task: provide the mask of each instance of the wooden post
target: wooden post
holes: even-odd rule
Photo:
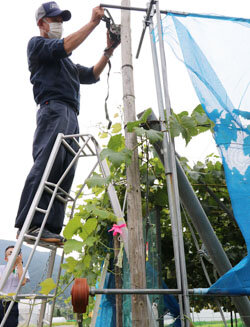
[[[146,288],[145,256],[143,234],[143,232],[141,198],[140,185],[139,166],[137,146],[137,138],[135,133],[127,133],[125,128],[125,143],[127,148],[133,150],[132,162],[127,168],[126,174],[127,176],[127,212],[128,230],[129,264],[130,270],[131,288]],[[131,41],[130,20],[130,11],[122,10],[121,19],[121,40],[122,62],[123,97],[125,127],[128,122],[136,121],[133,73]],[[132,295],[132,327],[149,327],[149,322],[147,306],[147,299],[145,295]],[[120,5],[130,7],[130,0],[122,0]]]
[[[117,265],[118,256],[120,248],[120,242],[118,239],[118,235],[114,236],[114,249],[115,259],[115,286],[117,289],[121,289],[122,287],[122,276],[121,278],[122,273],[122,269],[117,266],[116,263]],[[116,299],[116,327],[123,327],[123,298],[122,294],[117,294],[115,295]]]

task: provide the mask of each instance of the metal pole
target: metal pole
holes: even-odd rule
[[[146,31],[147,25],[148,27],[150,22],[149,19],[150,18],[153,5],[155,3],[154,0],[151,0],[148,6],[148,7],[145,19],[144,20],[144,26],[141,36],[138,48],[136,55],[136,59],[137,57],[138,59],[141,48],[144,37]]]
[[[64,252],[63,250],[61,257],[60,264],[57,276],[57,280],[54,298],[53,299],[51,309],[49,321],[49,326],[52,326],[53,315],[55,307],[56,300],[57,296],[58,289],[60,277],[61,276],[62,266],[64,259]]]
[[[170,10],[160,10],[160,13],[163,14],[168,14],[168,13],[176,15],[185,16],[204,17],[204,18],[217,19],[219,18],[228,19],[241,22],[248,22],[249,24],[249,18],[236,17],[220,15],[212,14],[202,14],[191,12],[176,11]],[[124,6],[105,4],[101,3],[100,6],[104,8],[119,9],[132,11],[143,12],[147,12],[147,8],[135,7],[128,6]]]
[[[47,274],[47,278],[51,278],[52,277],[53,269],[55,261],[56,253],[56,247],[55,249],[51,251],[49,259],[49,264]],[[41,306],[39,317],[38,323],[38,327],[42,327],[43,326],[43,322],[46,309],[47,300],[43,300]]]
[[[178,289],[96,289],[92,287],[90,289],[90,295],[93,296],[97,295],[98,294],[132,294],[130,295],[137,294],[181,294],[182,292],[182,290]],[[193,294],[194,292],[193,290],[189,290],[190,294]],[[197,291],[197,294],[202,295],[202,292],[198,293]]]
[[[108,193],[111,205],[115,214],[118,218],[118,219],[117,223],[122,224],[126,224],[126,221],[125,221],[123,212],[121,208],[117,194],[113,185],[110,183],[108,186]],[[110,176],[110,172],[107,161],[105,160],[101,161],[100,158],[101,147],[95,142],[97,156],[99,161],[99,165],[101,169],[103,176],[106,177]],[[122,232],[121,237],[124,243],[124,248],[128,259],[129,259],[128,240],[128,228],[124,226],[123,230],[123,234]]]
[[[179,254],[180,276],[181,278],[180,285],[183,291],[183,312],[186,318],[189,318],[184,320],[184,326],[190,326],[189,317],[190,319],[190,312],[189,299],[187,289],[188,289],[186,268],[184,247],[183,240],[182,224],[181,219],[179,196],[177,177],[174,144],[174,142],[169,131],[168,133],[164,133],[163,148],[165,148],[166,153],[164,157],[164,162],[166,166],[166,174],[168,189],[168,193],[170,209],[170,213],[172,210],[172,215],[171,222],[176,221],[174,228],[174,232],[177,235],[176,240],[178,242]],[[161,20],[161,16],[159,8],[159,1],[157,0],[156,3],[156,14],[158,29],[159,46],[161,63],[162,72],[162,76],[164,96],[164,107],[160,109],[160,115],[162,123],[165,119],[165,112],[166,116],[167,122],[169,122],[171,111],[170,101],[168,88],[167,71],[167,67],[166,63],[164,45],[162,37]],[[172,203],[172,209],[171,206],[171,201]],[[152,34],[151,37],[152,40]]]

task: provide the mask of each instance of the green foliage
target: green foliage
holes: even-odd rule
[[[193,137],[201,133],[213,128],[214,125],[209,119],[205,113],[201,105],[198,105],[193,111],[191,115],[189,116],[187,111],[184,111],[178,114],[172,113],[170,121],[170,129],[172,137],[176,137],[180,135],[185,139],[187,145]]]
[[[122,163],[125,163],[127,165],[129,165],[131,161],[132,153],[132,151],[126,148],[123,148],[123,149],[119,151],[115,151],[109,148],[105,149],[101,152],[101,160],[104,160],[105,158],[109,159],[109,160],[115,167],[119,167]]]
[[[156,131],[152,129],[146,129],[143,127],[141,126],[145,126],[146,123],[148,118],[152,112],[152,109],[148,108],[143,114],[142,117],[138,120],[133,122],[129,122],[127,125],[127,128],[128,132],[135,132],[137,136],[146,138],[147,140],[148,138],[151,143],[154,143],[158,141],[162,141],[163,137],[163,136],[162,132]]]
[[[49,278],[45,280],[40,283],[41,289],[39,292],[40,293],[47,295],[54,289],[55,289],[56,285],[52,278]]]
[[[71,277],[86,277],[90,286],[94,286],[100,275],[101,267],[107,253],[113,254],[111,239],[111,234],[107,232],[118,219],[112,212],[107,192],[108,183],[115,183],[117,194],[122,207],[126,189],[126,167],[130,164],[133,151],[125,148],[125,140],[121,130],[121,124],[115,123],[112,128],[112,134],[104,131],[100,134],[102,138],[110,136],[107,145],[101,153],[101,159],[107,159],[111,173],[110,177],[104,178],[96,172],[86,183],[93,194],[92,198],[81,202],[77,207],[73,218],[68,223],[64,230],[64,235],[67,240],[65,245],[66,261],[63,265],[66,273],[63,277],[63,282],[69,281]],[[162,276],[170,288],[176,288],[176,279],[170,216],[167,193],[166,178],[163,166],[159,158],[154,156],[154,151],[150,144],[162,140],[162,132],[158,132],[151,129],[145,129],[145,124],[152,111],[148,109],[138,121],[127,123],[127,132],[135,132],[140,139],[139,148],[139,162],[141,181],[142,207],[144,217],[153,209],[158,208],[160,212],[162,257]],[[185,158],[181,158],[182,165],[216,232],[233,263],[239,262],[242,256],[246,252],[245,245],[238,228],[233,221],[210,195],[208,188],[212,190],[228,209],[231,210],[231,204],[225,184],[224,172],[220,161],[214,156],[209,156],[204,163],[198,162],[191,169]],[[171,116],[170,127],[172,136],[182,136],[186,141],[186,145],[195,135],[212,129],[212,125],[205,114],[201,106],[197,106],[189,117],[186,111]],[[208,287],[208,285],[201,268],[199,255],[196,249],[183,212],[183,229],[189,288]],[[212,298],[204,298],[192,299],[192,305],[198,310],[205,308],[216,308]],[[213,267],[208,261],[207,266],[211,280],[214,281],[214,274]],[[85,325],[89,319],[89,313],[93,307],[91,303],[85,316]],[[227,308],[231,309],[231,302],[224,300],[223,305]],[[72,255],[77,252],[78,256]]]
[[[134,128],[139,127],[147,122],[148,117],[149,117],[152,112],[152,109],[151,108],[147,108],[149,109],[145,110],[142,116],[139,120],[132,122],[128,122],[127,124],[127,128],[128,132],[133,132],[134,130]]]
[[[87,180],[86,182],[89,188],[98,187],[104,186],[109,184],[111,181],[111,176],[106,177],[102,177],[99,175],[95,173],[94,172],[93,176],[88,179]]]

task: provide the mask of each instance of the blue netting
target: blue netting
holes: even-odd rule
[[[116,325],[116,306],[115,295],[111,294],[103,294],[101,298],[101,301],[95,326],[96,327],[115,327]],[[114,289],[115,287],[115,277],[113,273],[111,273],[107,272],[104,285],[104,289],[109,288]]]
[[[171,47],[178,59],[186,65],[192,82],[201,103],[208,116],[215,124],[214,135],[221,154],[225,171],[227,184],[233,207],[235,217],[245,240],[249,254],[250,238],[250,230],[249,226],[250,218],[250,87],[250,66],[249,62],[250,54],[250,20],[204,15],[184,15],[168,14],[163,21],[163,31],[164,38]],[[208,291],[213,292],[219,292],[226,289],[234,291],[250,287],[250,262],[249,255],[218,280]]]

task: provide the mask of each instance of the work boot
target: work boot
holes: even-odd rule
[[[58,234],[53,233],[49,231],[45,226],[44,228],[41,235],[40,240],[45,242],[52,243],[58,243],[62,244],[66,241],[65,238],[64,238]],[[38,227],[34,226],[28,230],[26,234],[32,236],[37,237],[40,231],[40,227]],[[20,233],[20,229],[18,229],[17,234],[17,239]]]

